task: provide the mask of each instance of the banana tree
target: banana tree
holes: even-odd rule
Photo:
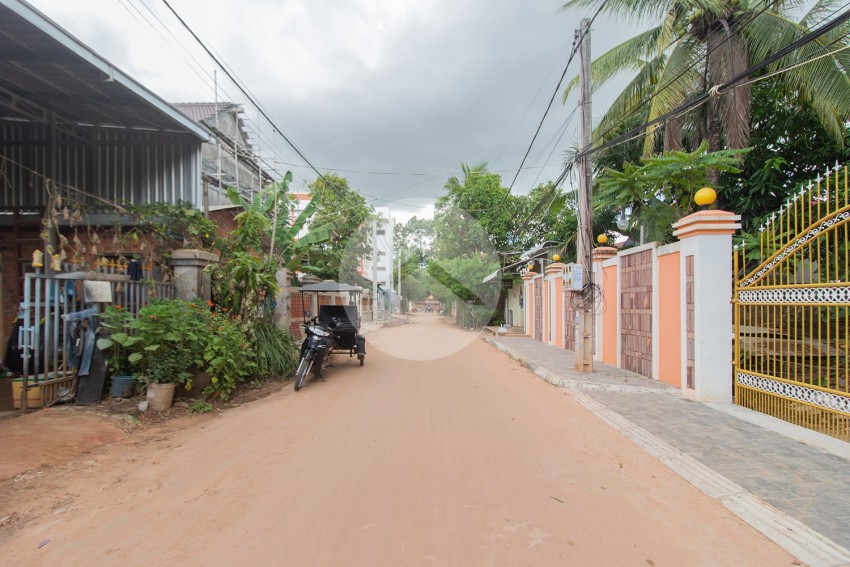
[[[314,197],[290,225],[288,214],[284,214],[291,205],[291,198],[289,194],[289,184],[292,179],[292,172],[287,172],[283,180],[268,187],[249,201],[233,188],[228,190],[228,196],[233,204],[241,206],[244,210],[233,218],[237,223],[237,229],[232,232],[237,248],[247,251],[249,250],[262,251],[268,238],[268,250],[265,254],[267,260],[274,260],[282,267],[293,269],[298,265],[309,246],[328,241],[332,233],[332,226],[313,227],[299,239],[298,235],[307,224],[319,205]]]
[[[232,203],[242,207],[243,211],[234,217],[237,225],[231,234],[231,245],[223,254],[221,265],[211,269],[215,287],[217,303],[237,314],[244,320],[255,316],[258,308],[265,300],[273,295],[277,286],[276,272],[282,267],[291,271],[300,266],[301,259],[310,245],[327,241],[331,235],[330,227],[313,228],[305,235],[298,237],[313,215],[318,204],[313,199],[291,224],[288,213],[292,202],[288,189],[293,175],[288,171],[283,180],[268,187],[249,200],[233,189],[228,190],[228,196]]]

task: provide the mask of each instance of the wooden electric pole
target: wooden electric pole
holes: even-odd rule
[[[577,33],[580,57],[580,81],[581,135],[579,171],[577,252],[577,263],[581,266],[583,278],[583,290],[577,293],[576,326],[576,347],[574,365],[576,372],[593,372],[593,351],[594,288],[592,278],[592,244],[593,240],[590,201],[591,193],[591,160],[587,152],[591,145],[591,90],[590,19],[584,18]]]

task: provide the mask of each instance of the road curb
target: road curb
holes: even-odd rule
[[[484,337],[483,340],[530,370],[545,381],[555,386],[572,390],[589,390],[615,392],[649,393],[654,394],[667,394],[671,392],[656,388],[652,388],[628,384],[609,384],[589,383],[584,380],[565,376],[553,373],[541,366],[520,356],[497,342],[494,338]]]
[[[484,336],[484,341],[530,370],[539,377],[551,384],[558,387],[565,387],[564,380],[558,377],[539,366],[527,360],[499,344],[491,338]]]
[[[784,549],[812,567],[833,567],[850,566],[850,551],[761,499],[730,480],[694,459],[585,394],[580,390],[610,388],[610,386],[594,384],[581,384],[577,381],[559,376],[520,356],[485,336],[484,340],[519,363],[550,384],[569,390],[573,398],[584,407],[711,498],[719,501],[730,511]],[[647,388],[626,386],[619,388],[623,391],[651,390]]]

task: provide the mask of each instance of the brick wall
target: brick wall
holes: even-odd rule
[[[0,337],[2,337],[2,352],[0,358],[5,357],[5,347],[17,316],[23,292],[24,269],[28,269],[31,262],[33,251],[42,247],[42,242],[39,236],[40,228],[38,224],[31,224],[23,225],[16,222],[16,226],[0,228],[0,277],[2,277],[0,302],[2,306],[0,325]]]
[[[300,293],[296,287],[292,287],[289,298],[291,318],[290,327],[293,337],[297,341],[303,339],[303,331],[301,324],[303,321],[303,314],[305,310],[311,310],[311,298],[309,294]]]
[[[0,277],[2,277],[2,310],[0,324],[0,335],[2,337],[3,357],[8,339],[18,314],[19,306],[23,299],[25,274],[32,271],[32,253],[37,249],[44,250],[44,245],[40,235],[40,224],[29,221],[25,224],[17,221],[13,226],[0,227]],[[143,239],[137,240],[127,239],[123,242],[114,238],[114,231],[110,228],[81,228],[73,229],[64,226],[60,232],[71,244],[65,249],[68,256],[64,264],[64,270],[97,271],[97,261],[104,257],[111,259],[121,256],[128,258],[135,254],[139,255],[143,263],[153,250],[153,245]],[[74,252],[70,247],[84,249],[88,252],[80,257],[81,263],[74,265],[70,263]],[[44,263],[48,265],[49,259],[45,258]]]
[[[209,219],[214,222],[215,222],[218,227],[216,231],[219,237],[227,239],[229,234],[238,226],[234,218],[242,209],[228,209],[230,208],[209,212]]]

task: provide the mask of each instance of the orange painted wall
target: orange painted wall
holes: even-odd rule
[[[659,347],[660,358],[659,363],[659,380],[677,387],[681,387],[681,339],[682,335],[681,320],[680,263],[680,252],[676,252],[658,257],[658,283],[659,311],[658,315]]]
[[[618,321],[617,296],[618,285],[617,278],[617,265],[609,267],[603,268],[603,291],[605,310],[603,314],[603,331],[602,362],[613,366],[617,366],[617,342],[618,330],[617,325]]]
[[[555,289],[556,307],[554,311],[556,325],[554,337],[554,345],[560,348],[564,348],[564,338],[563,303],[564,299],[563,288],[563,279],[559,277],[554,280]]]
[[[542,316],[542,342],[547,343],[549,342],[549,325],[551,324],[549,320],[549,304],[550,282],[545,279],[544,276],[543,282],[542,299],[543,303]]]

